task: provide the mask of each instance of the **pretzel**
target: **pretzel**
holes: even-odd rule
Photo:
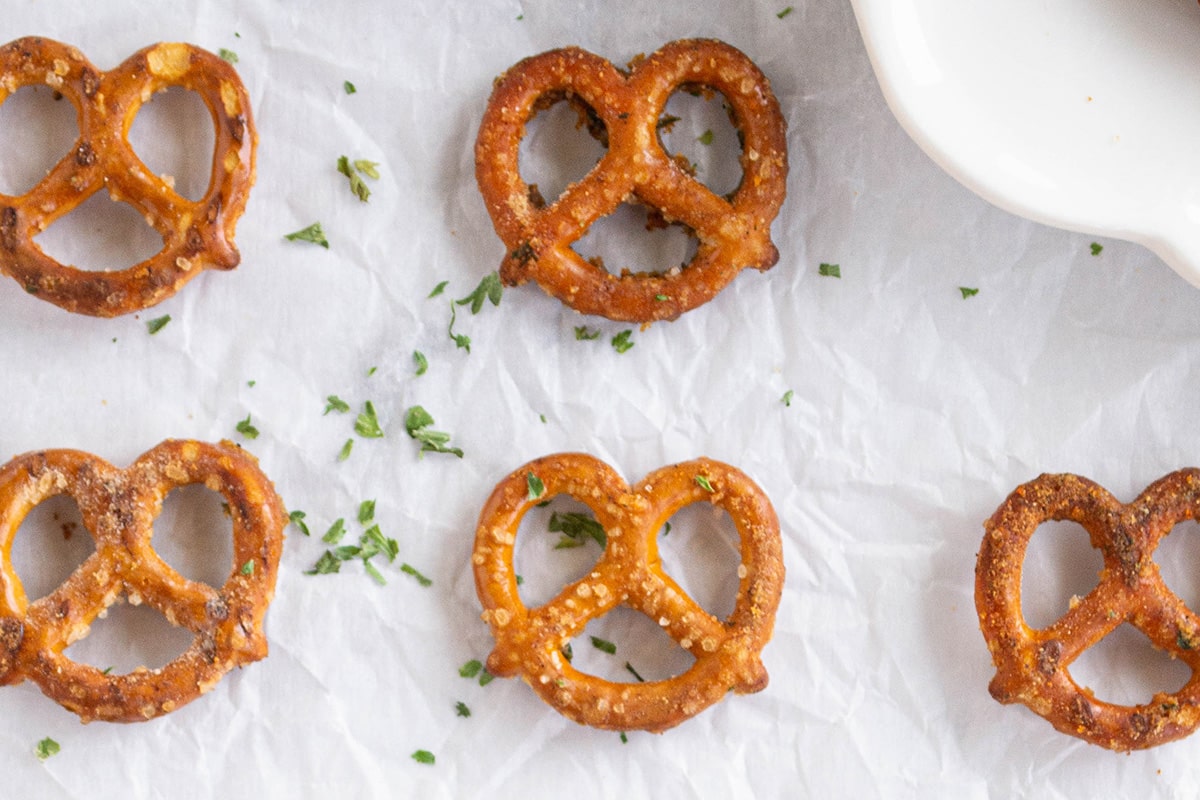
[[[179,708],[212,688],[231,668],[262,659],[268,652],[262,623],[274,590],[287,515],[269,480],[261,473],[254,458],[230,442],[213,444],[167,440],[141,456],[124,471],[94,456],[74,450],[49,450],[19,456],[0,469],[0,684],[15,684],[29,678],[50,698],[87,721],[133,722],[149,719]],[[218,588],[184,578],[162,560],[152,547],[153,523],[169,490],[189,484],[202,484],[223,496],[233,520],[233,564],[226,582]],[[123,597],[133,604],[148,603],[173,624],[196,634],[186,651],[160,669],[139,668],[122,676],[69,660],[63,649],[86,634],[94,620]],[[15,532],[35,505],[59,493],[71,496],[79,506],[83,523],[95,541],[95,552],[49,595],[30,603],[9,557]]]
[[[0,103],[22,86],[46,84],[72,102],[76,109],[80,135],[69,151],[34,188],[19,197],[0,194],[0,270],[18,281],[29,293],[73,312],[109,318],[146,308],[165,300],[204,269],[232,269],[240,262],[233,235],[255,177],[255,134],[248,95],[235,70],[224,59],[185,43],[162,43],[140,50],[111,72],[100,72],[75,48],[46,38],[21,38],[0,48]],[[212,114],[215,137],[210,183],[203,197],[194,202],[176,193],[168,179],[156,177],[133,151],[127,137],[138,111],[153,93],[177,85],[197,93]],[[143,262],[120,271],[89,271],[61,264],[41,250],[32,238],[102,189],[136,209],[162,238],[164,249]]]
[[[987,522],[976,569],[976,603],[981,627],[998,672],[988,688],[1000,703],[1021,702],[1053,724],[1058,730],[1118,752],[1148,748],[1186,736],[1200,724],[1200,618],[1166,587],[1152,558],[1155,548],[1177,523],[1200,515],[1200,470],[1187,469],[1168,474],[1145,489],[1131,504],[1123,505],[1099,485],[1075,475],[1044,475],[1016,489]],[[1024,623],[1020,600],[1021,574],[1027,543],[1037,527],[1046,520],[1070,520],[1082,525],[1105,560],[1098,585],[1084,599],[1073,599],[1069,610],[1050,626],[1036,631]],[[1150,702],[1130,707],[1097,700],[1089,689],[1079,687],[1067,671],[1073,660],[1123,623],[1130,623],[1148,637],[1153,645],[1185,663],[1192,675],[1179,691],[1156,693]]]
[[[505,678],[520,674],[542,699],[571,720],[601,729],[664,731],[699,713],[731,691],[741,694],[761,691],[769,680],[759,654],[771,636],[784,576],[778,519],[767,497],[744,473],[717,461],[701,459],[658,469],[632,489],[607,465],[586,454],[570,453],[545,456],[517,469],[498,484],[480,514],[473,555],[476,589],[497,644],[486,661],[488,672]],[[513,559],[515,536],[524,514],[534,505],[564,493],[589,506],[607,535],[606,550],[589,574],[564,588],[553,600],[538,608],[528,609],[519,598]],[[676,510],[700,500],[722,508],[732,517],[741,538],[740,584],[734,610],[723,622],[702,609],[662,569],[657,550],[657,533]],[[562,654],[562,648],[592,620],[623,604],[647,615],[696,659],[688,671],[666,680],[632,684],[610,682],[576,671]],[[531,473],[544,483],[545,494],[532,499],[526,484]]]
[[[622,73],[606,60],[574,46],[523,59],[498,79],[480,126],[475,149],[477,181],[496,230],[508,250],[499,271],[502,282],[513,287],[533,279],[548,293],[582,313],[639,323],[671,319],[710,300],[746,266],[765,271],[777,262],[778,253],[770,238],[770,226],[784,199],[787,170],[785,124],[767,79],[745,55],[731,46],[715,40],[696,39],[671,42]],[[665,151],[656,130],[667,99],[678,87],[714,89],[725,95],[732,121],[742,139],[742,182],[728,199],[716,196]],[[545,105],[565,96],[588,107],[603,125],[607,152],[590,172],[547,208],[518,172],[518,152],[527,122]],[[661,221],[684,224],[698,238],[698,251],[688,264],[653,274],[610,274],[599,264],[586,261],[570,247],[600,218],[611,213],[632,196],[657,211]]]

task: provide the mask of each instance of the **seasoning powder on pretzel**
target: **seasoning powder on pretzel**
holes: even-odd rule
[[[0,48],[0,103],[23,86],[46,84],[74,105],[80,134],[68,152],[30,191],[18,196],[0,195],[0,272],[11,276],[30,294],[73,312],[108,318],[144,309],[167,299],[204,269],[234,269],[241,259],[234,243],[235,225],[245,207],[255,176],[256,137],[248,95],[234,68],[218,56],[185,43],[162,43],[140,50],[115,69],[102,73],[74,47],[48,39],[31,37],[16,40]],[[176,193],[169,179],[155,175],[135,153],[127,137],[140,108],[156,92],[175,86],[191,90],[201,98],[212,116],[215,139],[210,181],[205,194],[195,202]],[[33,238],[100,190],[134,208],[162,238],[163,248],[156,255],[123,270],[91,271],[60,263],[46,254]]]
[[[662,732],[684,721],[733,692],[748,693],[765,689],[768,677],[759,655],[771,636],[784,578],[779,522],[767,497],[748,476],[728,465],[705,458],[658,469],[632,488],[605,463],[585,454],[567,453],[543,457],[518,468],[499,483],[481,511],[472,556],[477,592],[496,643],[485,664],[491,674],[502,677],[520,675],[546,703],[578,723],[609,730]],[[556,495],[567,495],[588,506],[607,535],[604,553],[588,574],[570,584],[545,605],[529,609],[520,598],[513,563],[515,538],[525,512]],[[707,502],[728,512],[740,536],[739,588],[733,612],[723,621],[706,612],[663,570],[657,547],[657,534],[676,511],[695,502]],[[668,679],[636,683],[611,682],[578,671],[562,651],[589,623],[621,604],[647,615],[696,659],[688,671]],[[533,475],[545,489],[534,498],[528,489]]]
[[[50,698],[87,721],[132,722],[146,720],[173,711],[213,688],[230,669],[261,659],[268,653],[263,620],[274,591],[287,515],[279,497],[253,457],[229,441],[218,444],[169,440],[151,449],[123,471],[88,453],[71,450],[48,450],[19,456],[0,469],[0,685],[32,680]],[[185,578],[163,561],[152,546],[153,525],[167,494],[176,487],[199,483],[222,495],[233,523],[233,562],[225,582],[219,588]],[[126,674],[114,674],[71,660],[63,650],[83,636],[108,607],[121,600],[156,608],[171,624],[195,634],[188,649],[159,669],[138,668]],[[96,549],[57,589],[31,602],[11,561],[11,547],[22,522],[36,505],[55,495],[69,495],[76,503]]]
[[[769,229],[785,197],[788,166],[785,123],[766,76],[738,49],[717,40],[694,39],[671,42],[623,72],[601,57],[575,47],[554,50],[521,61],[497,79],[479,129],[475,151],[477,182],[496,230],[507,250],[499,271],[503,283],[516,286],[532,279],[551,295],[584,314],[640,323],[672,319],[710,300],[744,268],[769,269],[779,258]],[[659,135],[660,120],[669,97],[680,87],[721,92],[741,141],[741,184],[727,197],[716,196],[665,150]],[[593,116],[588,129],[603,127],[601,139],[608,150],[591,171],[547,207],[536,189],[521,179],[518,162],[520,146],[528,121],[548,103],[564,97],[587,108]],[[632,199],[652,208],[652,219],[683,225],[697,240],[697,251],[689,263],[652,273],[610,273],[600,264],[583,259],[572,247],[596,221]]]
[[[1148,748],[1189,735],[1200,723],[1200,617],[1165,585],[1152,553],[1177,523],[1200,517],[1200,470],[1186,469],[1166,475],[1145,489],[1133,502],[1123,505],[1102,487],[1085,478],[1068,474],[1045,474],[1017,488],[987,522],[976,568],[976,604],[981,627],[997,670],[989,688],[994,698],[1003,703],[1021,702],[1065,733],[1118,752]],[[1104,558],[1098,585],[1084,597],[1074,599],[1062,617],[1047,627],[1035,630],[1026,624],[1021,605],[1022,568],[1030,538],[1042,522],[1065,519],[1080,524]],[[1185,664],[1192,673],[1182,689],[1158,693],[1141,705],[1119,705],[1096,698],[1090,689],[1078,686],[1068,669],[1081,654],[1126,622],[1138,630],[1156,647]]]

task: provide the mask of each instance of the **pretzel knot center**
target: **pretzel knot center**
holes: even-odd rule
[[[1123,505],[1097,484],[1074,475],[1044,475],[1016,489],[987,522],[976,571],[976,603],[981,627],[997,670],[989,688],[996,699],[1004,703],[1021,702],[1065,732],[1114,750],[1142,749],[1189,734],[1200,722],[1200,619],[1163,581],[1152,556],[1164,536],[1179,522],[1195,518],[1200,510],[1200,471],[1189,469],[1171,473],[1148,487],[1131,504]],[[1026,624],[1021,606],[1021,576],[1028,542],[1042,522],[1067,519],[1082,525],[1105,560],[1097,586],[1082,599],[1074,600],[1065,614],[1046,628],[1032,629]],[[1179,691],[1156,693],[1150,702],[1129,706],[1105,702],[1075,683],[1067,669],[1083,653],[1126,622],[1141,632],[1156,647],[1184,663],[1192,674]]]
[[[660,469],[632,489],[604,463],[584,454],[561,454],[532,461],[499,484],[481,513],[473,558],[477,590],[497,644],[488,659],[488,670],[500,676],[520,675],[551,705],[577,722],[609,729],[665,730],[715,702],[729,692],[746,693],[764,689],[768,677],[758,654],[770,637],[781,590],[783,571],[777,518],[762,492],[742,472],[705,458]],[[516,534],[525,513],[538,503],[563,493],[587,505],[606,532],[605,551],[587,575],[568,585],[549,603],[530,609],[520,599],[512,560]],[[657,552],[657,533],[672,514],[693,502],[708,502],[727,510],[739,531],[742,555],[738,596],[729,618],[720,621],[704,610],[662,569]],[[622,604],[649,617],[696,659],[688,671],[667,680],[633,684],[614,683],[577,671],[563,655],[563,648],[592,621]],[[531,499],[526,482],[531,474],[544,483],[545,494]]]
[[[0,469],[0,683],[36,682],[44,693],[85,720],[134,721],[164,714],[206,692],[230,669],[266,656],[262,622],[273,592],[286,514],[273,488],[250,456],[231,444],[210,445],[191,441],[167,441],[141,456],[125,471],[89,454],[67,450],[51,450],[18,457]],[[216,588],[184,578],[161,559],[151,545],[154,522],[169,491],[188,484],[201,484],[221,494],[232,518],[234,562],[224,583]],[[147,603],[174,625],[194,633],[193,642],[183,653],[158,670],[140,668],[124,675],[111,675],[66,657],[64,649],[87,633],[93,622],[122,597],[135,604]],[[96,549],[58,588],[31,603],[10,559],[11,543],[27,514],[42,501],[59,494],[73,498]]]

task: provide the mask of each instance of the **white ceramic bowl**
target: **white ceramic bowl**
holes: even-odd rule
[[[1192,284],[1200,285],[1200,121],[1200,4],[1187,0],[852,0],[865,45],[889,106],[907,132],[944,169],[978,194],[1006,210],[1055,226],[1143,243]]]

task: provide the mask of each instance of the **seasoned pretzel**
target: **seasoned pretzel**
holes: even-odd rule
[[[721,41],[697,39],[671,42],[622,74],[607,60],[575,47],[550,51],[521,61],[498,79],[480,126],[475,150],[477,180],[495,228],[508,250],[499,272],[504,284],[517,285],[533,279],[547,292],[580,312],[631,322],[667,321],[710,300],[745,267],[768,270],[779,258],[770,236],[770,226],[785,197],[787,168],[785,124],[766,77],[743,53]],[[729,199],[716,196],[665,151],[656,130],[667,99],[680,86],[706,88],[723,93],[742,140],[742,182]],[[518,166],[519,148],[526,124],[546,101],[564,95],[587,105],[604,124],[608,151],[590,172],[548,207],[542,207],[539,194],[521,179]],[[659,212],[664,221],[682,223],[698,237],[698,251],[687,265],[657,274],[612,274],[571,249],[593,223],[633,196]]]
[[[72,450],[51,450],[21,455],[0,469],[0,685],[33,680],[47,696],[87,721],[133,722],[149,719],[179,708],[213,687],[232,668],[264,658],[268,651],[262,623],[274,590],[287,515],[269,480],[260,471],[254,458],[233,444],[170,440],[154,447],[123,471],[90,454]],[[233,565],[225,583],[218,588],[184,578],[162,560],[152,547],[153,522],[172,488],[198,483],[222,494],[233,520]],[[173,624],[196,634],[185,652],[158,670],[139,668],[125,675],[109,674],[67,658],[63,649],[86,634],[94,620],[122,597],[134,604],[147,603]],[[95,541],[95,552],[54,591],[30,603],[9,557],[13,539],[25,516],[39,503],[60,493],[71,496],[79,507],[83,523]]]
[[[1145,489],[1131,504],[1123,505],[1093,481],[1073,475],[1044,475],[1017,488],[987,522],[976,569],[976,603],[981,627],[998,671],[989,688],[994,698],[1003,703],[1022,702],[1061,731],[1116,751],[1148,748],[1189,735],[1200,723],[1200,618],[1167,588],[1152,557],[1155,548],[1177,523],[1200,515],[1200,470],[1187,469],[1168,474]],[[1036,528],[1046,520],[1071,520],[1084,527],[1105,561],[1098,585],[1050,626],[1036,631],[1025,623],[1020,602],[1021,574],[1027,545]],[[1129,707],[1099,700],[1073,680],[1067,669],[1081,654],[1126,621],[1146,635],[1153,645],[1185,663],[1192,675],[1179,691],[1156,693],[1149,703]]]
[[[235,70],[222,58],[185,43],[162,43],[140,50],[111,72],[99,72],[76,48],[45,38],[22,38],[0,47],[0,103],[23,85],[47,84],[75,105],[80,135],[69,151],[31,191],[19,196],[0,195],[0,271],[16,279],[29,293],[73,312],[109,318],[150,307],[169,297],[204,269],[233,269],[240,261],[234,242],[235,223],[243,212],[254,179],[256,137],[248,95]],[[197,202],[184,198],[140,160],[127,138],[138,111],[154,92],[178,85],[197,93],[212,114],[215,142],[209,187]],[[147,260],[121,271],[88,271],[65,265],[48,256],[32,239],[101,189],[136,209],[162,238],[163,249]]]
[[[703,458],[657,470],[632,489],[607,465],[586,454],[567,453],[544,457],[521,467],[500,482],[480,513],[473,555],[476,589],[497,644],[486,661],[489,672],[502,678],[520,674],[541,698],[571,720],[600,729],[664,731],[699,713],[731,691],[748,694],[765,688],[768,678],[759,654],[771,636],[784,576],[779,524],[768,498],[745,474],[723,463]],[[564,588],[552,601],[538,608],[528,609],[519,598],[513,559],[515,536],[524,514],[535,505],[563,493],[589,506],[608,536],[605,552],[588,575]],[[732,517],[741,538],[740,584],[734,611],[722,622],[703,610],[662,569],[657,549],[657,534],[669,517],[682,507],[702,500],[724,509]],[[632,607],[653,619],[696,660],[687,672],[666,680],[632,684],[610,682],[577,671],[562,655],[562,648],[592,620],[620,605]],[[526,485],[531,473],[544,483],[544,495],[532,499]]]

